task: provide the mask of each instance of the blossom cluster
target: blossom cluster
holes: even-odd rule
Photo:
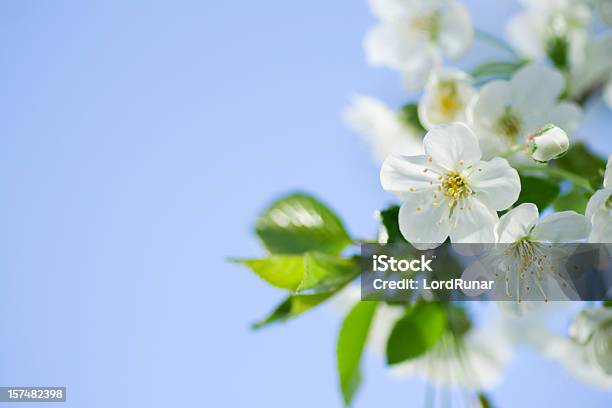
[[[604,101],[612,108],[612,37],[605,26],[612,23],[612,2],[605,0],[522,0],[523,9],[508,21],[506,32],[510,44],[474,29],[468,10],[457,0],[369,0],[370,8],[380,21],[365,37],[364,46],[368,63],[391,68],[401,74],[405,91],[418,93],[418,100],[396,111],[374,98],[358,94],[344,113],[345,121],[369,142],[377,162],[381,163],[380,179],[383,189],[393,194],[402,202],[397,222],[403,238],[418,249],[434,248],[449,239],[453,243],[492,243],[515,244],[522,257],[536,253],[540,244],[576,242],[612,243],[612,154],[608,157],[605,169],[601,168],[601,181],[581,180],[579,174],[562,173],[553,163],[571,149],[582,118],[585,101],[602,91]],[[601,387],[612,388],[612,309],[584,309],[572,324],[569,339],[539,333],[538,343],[544,354],[561,360],[577,378]],[[585,208],[559,211],[520,200],[523,177],[536,173],[559,178],[561,183],[572,184],[590,197]],[[483,64],[469,73],[447,64],[466,54],[478,37],[493,41],[511,54],[511,60]],[[422,374],[425,366],[445,365],[447,375],[454,356],[442,351],[443,362],[431,352],[395,371]],[[468,374],[480,379],[493,377],[490,367],[500,368],[508,358],[505,346],[502,354],[491,351],[473,354],[472,362],[478,366],[482,354],[492,357],[488,372]],[[513,282],[516,288],[533,286],[542,290],[542,300],[546,300],[545,278],[536,273],[515,275],[526,282]],[[389,328],[400,316],[392,306],[386,306],[378,315],[374,326]],[[490,256],[492,268],[524,267],[524,259],[508,260]],[[525,313],[534,302],[520,303],[520,296],[517,303],[501,305],[503,310]],[[434,370],[429,372],[429,380],[442,383],[466,381],[460,374],[454,381]],[[473,353],[462,351],[464,357]]]

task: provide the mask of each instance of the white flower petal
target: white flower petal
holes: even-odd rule
[[[590,223],[587,218],[573,211],[564,211],[551,214],[547,216],[539,223],[535,227],[532,232],[532,237],[538,241],[548,241],[554,243],[572,242],[586,239],[589,234],[591,228]]]
[[[600,208],[599,210],[595,211],[592,218],[592,229],[591,233],[589,237],[589,242],[596,243],[612,243],[612,210],[605,208]]]
[[[511,210],[502,216],[495,227],[495,232],[498,242],[503,243],[512,243],[528,235],[532,229],[536,224],[539,215],[537,206],[531,203],[524,203]]]
[[[446,55],[453,59],[461,57],[472,46],[474,33],[471,18],[464,6],[458,2],[452,1],[442,10],[440,21],[440,25],[439,42]]]
[[[424,249],[435,248],[445,241],[448,236],[450,228],[449,221],[449,209],[445,202],[441,202],[439,206],[434,206],[432,195],[428,192],[420,192],[414,194],[409,201],[405,202],[401,207],[399,213],[399,224],[400,230],[405,239],[419,249]]]
[[[477,132],[482,129],[486,129],[490,130],[495,128],[497,120],[503,113],[507,106],[511,103],[512,93],[511,87],[509,81],[499,80],[495,80],[488,83],[481,88],[479,96],[474,102],[468,111],[470,123],[474,125]]]
[[[543,25],[539,18],[532,13],[526,12],[521,12],[510,18],[506,28],[506,33],[511,44],[524,55],[530,58],[535,59],[542,57],[545,53],[542,41],[538,41],[542,35]]]
[[[612,194],[612,189],[602,189],[595,192],[590,198],[586,208],[585,215],[589,220],[591,220],[596,211],[597,211],[605,205],[605,203]]]
[[[429,77],[431,72],[441,65],[442,57],[438,49],[428,44],[418,49],[418,52],[412,52],[411,55],[400,68],[402,75],[404,87],[409,91],[422,89]]]
[[[517,171],[511,167],[506,159],[497,157],[489,161],[484,161],[475,165],[469,178],[469,182],[470,186],[480,200],[484,202],[489,207],[497,211],[503,210],[509,207],[517,200],[521,190],[520,178]]]
[[[441,125],[434,128],[426,134],[423,141],[425,153],[433,158],[434,163],[448,170],[461,170],[472,164],[476,163],[481,159],[481,154],[477,138],[467,126],[458,122],[447,125]]]
[[[374,98],[362,95],[357,95],[353,98],[352,105],[343,112],[344,120],[353,130],[361,135],[371,146],[376,160],[381,162],[390,154],[416,155],[423,154],[422,139],[408,127],[402,124],[397,113],[388,108],[385,104]]]
[[[381,169],[380,178],[383,189],[387,191],[396,194],[400,199],[409,200],[415,192],[426,190],[430,191],[434,189],[434,184],[438,183],[438,177],[442,170],[438,168],[433,163],[429,163],[425,156],[412,156],[390,155],[384,162]]]
[[[454,212],[451,218],[451,223],[452,227],[450,231],[451,241],[454,243],[492,243],[495,241],[494,232],[494,227],[498,219],[497,214],[489,209],[486,205],[476,198],[469,197],[454,208]]]
[[[513,106],[520,114],[525,115],[535,112],[542,111],[546,111],[553,106],[556,100],[563,90],[564,86],[564,79],[561,73],[556,70],[540,64],[531,64],[522,68],[514,74],[511,80]]]

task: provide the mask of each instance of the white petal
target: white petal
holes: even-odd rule
[[[603,186],[606,188],[612,188],[612,153],[608,158],[604,177]]]
[[[543,44],[540,40],[544,24],[540,20],[531,13],[523,12],[515,15],[509,20],[506,28],[506,32],[510,43],[524,55],[533,59],[541,58],[545,54]]]
[[[425,190],[431,191],[438,182],[438,177],[442,170],[436,167],[433,163],[429,163],[425,156],[412,156],[390,155],[384,162],[381,169],[380,178],[383,189],[396,195],[403,200],[409,200],[413,193]]]
[[[478,97],[474,102],[469,110],[469,120],[475,127],[476,133],[483,129],[491,130],[495,128],[497,120],[503,113],[507,106],[511,103],[512,93],[511,87],[509,81],[499,80],[494,80],[483,86]]]
[[[546,122],[551,123],[562,129],[570,135],[575,132],[582,118],[582,111],[578,104],[571,102],[563,101],[557,105],[546,114]]]
[[[435,127],[426,134],[423,141],[425,153],[433,158],[434,163],[448,170],[461,170],[474,163],[476,163],[480,160],[481,154],[477,138],[467,126],[458,122],[447,125],[442,125]]]
[[[464,72],[459,70],[446,68],[440,69],[432,73],[425,88],[425,92],[418,104],[418,110],[419,118],[422,124],[426,129],[430,129],[437,125],[446,124],[457,121],[460,122],[467,122],[466,110],[472,99],[476,94],[476,91],[472,85],[472,78]],[[449,111],[444,105],[450,96],[454,102],[458,104],[458,109]],[[455,94],[451,96],[448,95],[448,83],[452,83],[455,90]]]
[[[573,242],[586,239],[590,232],[590,223],[587,218],[573,211],[565,211],[554,213],[547,216],[539,223],[534,228],[532,234],[533,238],[539,241],[547,241],[555,243]]]
[[[463,5],[455,1],[448,3],[447,7],[442,10],[440,24],[439,42],[446,55],[453,59],[461,57],[472,46],[474,33],[471,19],[469,14]]]
[[[592,231],[589,237],[589,242],[596,243],[612,243],[612,210],[608,210],[607,208],[601,208],[593,214],[592,221]]]
[[[531,203],[524,203],[511,210],[502,216],[495,227],[495,233],[499,243],[512,243],[528,235],[536,223],[539,215],[537,206]]]
[[[404,87],[409,91],[419,90],[423,88],[432,72],[441,65],[442,58],[438,49],[430,45],[425,45],[411,53],[411,55],[400,68],[402,75]]]
[[[511,79],[513,106],[520,114],[525,115],[539,111],[545,111],[552,107],[564,88],[564,79],[561,73],[554,69],[538,64],[530,64],[517,71]]]
[[[590,198],[586,208],[585,215],[590,221],[597,210],[603,207],[608,199],[612,194],[612,189],[603,189],[595,192]]]
[[[450,228],[449,223],[449,208],[443,201],[439,206],[434,206],[432,197],[429,192],[421,192],[413,195],[410,200],[406,202],[401,206],[399,214],[399,224],[400,230],[405,239],[419,249],[427,249],[436,247],[445,241],[448,236]]]
[[[452,243],[492,243],[495,241],[494,232],[494,227],[498,219],[497,214],[489,209],[486,205],[476,198],[470,197],[455,207],[454,212],[451,218],[451,227],[450,234]]]
[[[477,197],[489,207],[497,211],[503,210],[509,207],[517,200],[521,190],[520,178],[517,171],[511,167],[506,159],[497,157],[489,161],[483,161],[474,166],[468,182]]]
[[[390,154],[418,155],[423,153],[422,139],[409,128],[402,124],[397,113],[393,111],[380,101],[374,98],[362,95],[357,95],[353,98],[352,105],[343,112],[344,120],[353,130],[361,135],[371,146],[376,160],[381,162]]]

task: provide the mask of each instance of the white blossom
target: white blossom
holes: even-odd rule
[[[552,336],[548,341],[544,351],[547,356],[559,361],[576,379],[597,387],[605,389],[612,389],[612,308],[603,307],[596,309],[586,309],[580,312],[570,327],[568,338],[556,336]]]
[[[422,154],[423,150],[422,143],[422,135],[415,129],[402,120],[401,113],[393,111],[382,102],[372,97],[357,94],[353,99],[351,106],[346,109],[343,114],[345,122],[356,132],[362,136],[371,147],[375,161],[382,162],[391,153],[411,155]]]
[[[466,9],[455,0],[370,0],[369,2],[373,13],[382,21],[367,34],[364,43],[368,61],[372,64],[387,66],[402,73],[406,88],[410,90],[421,89],[426,82],[431,71],[441,64],[443,56],[455,59],[463,55],[471,45],[473,40],[473,29],[471,19]]]
[[[429,129],[436,125],[446,124],[453,122],[466,122],[466,110],[468,105],[477,92],[472,85],[472,78],[464,72],[459,70],[446,68],[437,70],[433,73],[427,83],[424,94],[418,104],[419,119],[425,128]]]
[[[439,246],[450,234],[451,242],[490,242],[494,241],[493,228],[498,219],[496,211],[504,210],[516,201],[520,192],[520,180],[518,174],[505,159],[498,158],[488,161],[481,161],[481,152],[477,138],[465,124],[453,123],[432,128],[423,139],[425,155],[415,156],[391,155],[384,162],[381,171],[381,182],[384,189],[395,194],[404,201],[399,213],[399,227],[404,237],[417,248],[429,248]]]
[[[470,124],[480,139],[484,157],[489,158],[502,154],[517,144],[526,144],[528,136],[536,132],[544,126],[550,123],[554,124],[570,134],[575,130],[581,117],[581,109],[574,103],[565,101],[559,102],[558,99],[564,88],[564,78],[557,70],[538,64],[531,64],[518,70],[510,80],[493,80],[482,87],[478,97],[471,106],[468,113]],[[520,159],[516,154],[513,158]]]
[[[392,376],[399,379],[409,377],[423,378],[435,384],[446,386],[457,385],[463,387],[480,389],[493,387],[501,380],[503,372],[512,357],[512,341],[507,334],[504,326],[495,321],[487,325],[476,327],[468,327],[466,333],[454,333],[448,330],[433,348],[421,356],[393,366],[389,371]],[[385,357],[388,338],[397,321],[405,315],[405,307],[380,302],[378,306],[368,334],[367,347],[374,354],[380,357]],[[337,310],[343,314],[348,313],[356,302],[360,301],[360,290],[358,286],[349,286],[336,296],[334,304]]]
[[[493,298],[499,301],[500,308],[507,314],[519,316],[539,306],[541,301],[558,300],[572,300],[577,298],[577,294],[571,283],[571,279],[566,268],[568,259],[575,249],[574,245],[551,245],[562,243],[570,243],[586,239],[590,230],[590,224],[585,217],[573,211],[565,211],[551,214],[540,220],[537,207],[531,203],[524,203],[504,214],[494,228],[497,245],[485,248],[486,252],[479,255],[478,260],[469,266],[463,274],[464,279],[490,279],[495,281]]]
[[[589,201],[586,208],[585,215],[592,225],[592,230],[589,238],[589,242],[598,243],[612,243],[612,153],[608,159],[604,177],[603,188],[595,192]]]
[[[525,56],[534,59],[539,59],[547,55],[557,58],[567,58],[566,63],[572,64],[579,56],[581,47],[583,47],[588,37],[588,26],[591,20],[591,8],[585,1],[567,0],[522,0],[525,8],[509,20],[506,29],[510,43]]]

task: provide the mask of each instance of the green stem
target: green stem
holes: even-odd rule
[[[506,158],[523,149],[526,147],[524,144],[517,144],[500,154],[500,157]]]
[[[518,58],[518,56],[513,48],[509,44],[504,41],[485,31],[479,29],[475,29],[475,34],[477,38],[490,44],[495,46],[508,52],[516,58]]]
[[[517,166],[518,171],[537,171],[545,173],[551,176],[561,180],[569,180],[574,184],[583,188],[588,191],[592,193],[594,191],[588,180],[571,172],[554,167],[546,166],[527,165],[525,166]]]

